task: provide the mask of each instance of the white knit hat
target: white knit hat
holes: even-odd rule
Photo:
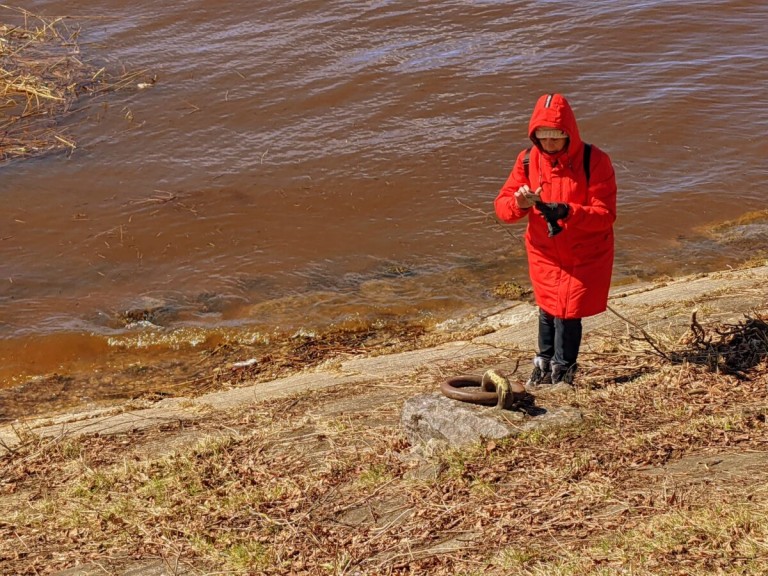
[[[559,139],[560,138],[566,138],[569,136],[564,131],[557,129],[546,127],[536,128],[535,134],[536,138],[540,139],[553,138]]]

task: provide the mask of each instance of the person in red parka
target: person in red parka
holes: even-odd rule
[[[495,213],[502,222],[511,223],[527,217],[525,240],[530,276],[539,313],[538,352],[533,361],[534,367],[527,384],[529,388],[562,382],[572,384],[582,337],[582,318],[606,311],[614,256],[614,240],[613,225],[616,218],[616,200],[617,188],[614,170],[609,156],[594,145],[588,145],[588,174],[585,168],[585,144],[581,138],[573,110],[562,94],[545,94],[538,99],[529,122],[528,135],[535,146],[518,154],[513,170],[495,200]]]

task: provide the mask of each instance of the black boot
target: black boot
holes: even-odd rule
[[[562,382],[570,386],[573,385],[574,376],[579,364],[573,363],[572,365],[566,366],[559,364],[552,364],[551,371],[551,381],[553,385],[558,384]]]
[[[548,358],[537,355],[533,360],[534,367],[528,380],[526,383],[526,388],[534,389],[538,387],[549,385],[552,380],[552,376],[550,360]]]

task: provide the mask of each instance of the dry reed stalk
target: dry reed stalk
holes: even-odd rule
[[[68,27],[66,17],[47,19],[22,9],[0,4],[0,20],[11,23],[0,23],[0,160],[37,156],[61,150],[73,151],[76,146],[75,140],[67,134],[63,122],[69,115],[85,106],[85,98],[132,86],[143,72],[130,72],[114,78],[102,68],[98,69],[80,58],[79,30]]]

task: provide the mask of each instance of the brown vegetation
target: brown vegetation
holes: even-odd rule
[[[70,28],[67,18],[46,19],[19,8],[0,5],[0,160],[35,156],[59,150],[73,150],[76,144],[63,125],[63,121],[72,113],[83,108],[89,97],[135,85],[144,72],[124,73],[117,76],[82,59],[78,41],[79,30]]]
[[[397,426],[401,397],[381,387],[338,389],[263,403],[253,408],[210,416],[198,423],[126,436],[49,440],[33,439],[0,460],[0,562],[5,574],[48,574],[79,562],[115,572],[139,559],[165,559],[170,569],[198,574],[462,574],[589,575],[630,573],[636,575],[762,574],[768,558],[768,495],[763,476],[768,438],[768,325],[758,313],[740,322],[706,327],[695,321],[684,339],[632,331],[624,337],[607,339],[605,349],[588,352],[579,388],[562,398],[585,412],[583,426],[416,458]],[[408,394],[435,389],[435,382],[415,377],[396,391]],[[683,470],[679,476],[663,471],[662,466]],[[171,438],[197,438],[174,446]]]

